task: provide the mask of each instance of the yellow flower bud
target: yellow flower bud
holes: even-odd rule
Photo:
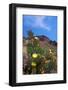
[[[32,65],[34,68],[36,66],[36,62],[32,62],[31,66]]]
[[[38,56],[38,54],[34,53],[33,55],[32,53],[32,58],[37,58]]]

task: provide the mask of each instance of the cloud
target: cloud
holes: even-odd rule
[[[32,27],[37,27],[50,31],[50,27],[45,23],[47,22],[44,22],[44,19],[46,19],[46,16],[33,16],[34,18],[34,24],[33,22]]]
[[[46,22],[47,16],[24,16],[25,23],[25,27],[26,26],[33,28],[40,28],[44,30],[50,31],[51,29],[51,28]]]

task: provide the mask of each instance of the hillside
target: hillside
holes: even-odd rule
[[[47,36],[42,35],[38,36],[32,36],[34,35],[27,37],[29,38],[24,38],[23,41],[23,70],[24,74],[37,74],[52,73],[57,73],[57,42],[55,41],[50,40]]]

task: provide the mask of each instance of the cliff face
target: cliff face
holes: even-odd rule
[[[40,44],[40,45],[42,48],[46,47],[47,44],[49,47],[55,47],[56,49],[57,45],[57,42],[55,41],[50,40],[47,36],[41,35],[42,36],[37,36],[39,40]]]
[[[54,47],[57,47],[57,42],[55,41],[50,40],[47,36],[41,35],[39,36],[35,36],[35,38],[37,38],[39,40],[41,48],[42,47],[43,47],[47,44],[48,44]],[[29,39],[28,38],[24,38],[24,42],[25,40],[24,45],[27,45],[29,41]]]

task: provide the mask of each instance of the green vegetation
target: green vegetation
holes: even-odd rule
[[[57,52],[56,47],[54,47],[47,43],[45,44],[45,48],[44,48],[40,46],[40,42],[38,38],[35,38],[33,33],[31,32],[33,31],[29,31],[28,34],[28,41],[29,39],[27,46],[28,60],[27,64],[24,68],[24,74],[39,74],[52,73],[56,73],[57,71]]]

